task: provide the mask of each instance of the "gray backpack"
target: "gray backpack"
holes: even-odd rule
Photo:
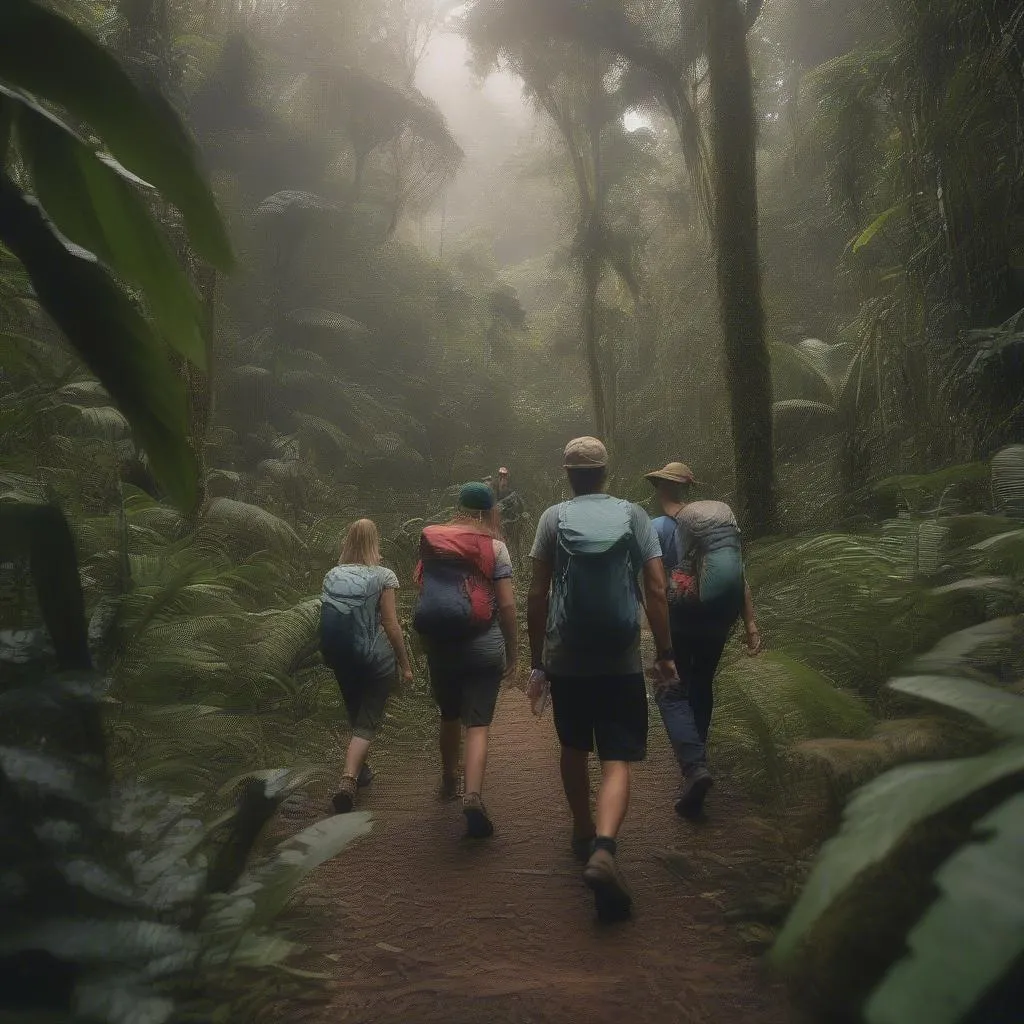
[[[360,565],[340,565],[330,570],[324,581],[322,596],[323,607],[322,621],[332,631],[331,644],[345,650],[357,661],[369,660],[379,631],[378,597],[380,590],[380,582],[368,567]]]
[[[552,593],[552,624],[561,642],[567,650],[616,656],[630,649],[638,638],[640,627],[640,601],[637,583],[638,561],[637,546],[632,527],[632,505],[627,501],[609,498],[604,500],[578,499],[559,505],[556,554]]]

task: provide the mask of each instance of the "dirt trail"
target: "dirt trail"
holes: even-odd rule
[[[394,756],[394,766],[378,766],[378,777],[359,805],[375,814],[373,832],[317,873],[307,896],[331,918],[331,933],[314,941],[337,974],[329,986],[329,1004],[288,1018],[320,1022],[360,1021],[364,1024],[516,1024],[629,1021],[633,1024],[781,1024],[789,1019],[782,994],[762,978],[757,959],[723,915],[747,864],[764,874],[764,850],[769,846],[753,807],[720,783],[709,798],[710,822],[698,826],[677,820],[670,805],[676,774],[653,707],[650,757],[635,773],[632,805],[620,843],[620,860],[634,891],[634,920],[608,927],[596,923],[592,899],[568,850],[568,814],[557,775],[557,744],[549,711],[540,722],[533,718],[520,691],[503,692],[495,718],[485,800],[498,829],[493,839],[476,845],[462,839],[461,805],[435,802],[436,757],[418,751]],[[675,850],[693,867],[680,876],[667,868],[664,853]]]

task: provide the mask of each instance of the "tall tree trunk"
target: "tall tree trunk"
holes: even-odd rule
[[[586,259],[584,271],[585,299],[583,330],[594,415],[596,434],[609,446],[612,440],[608,433],[608,422],[605,392],[599,347],[597,316],[597,302],[603,267],[602,246],[602,222],[604,193],[601,145],[601,134],[604,122],[604,92],[600,55],[596,52],[591,59],[591,73],[589,87],[589,109],[587,121],[593,182],[592,194],[584,181],[580,185],[586,236]],[[590,195],[590,209],[585,198]]]
[[[756,134],[752,76],[747,49],[745,15],[737,0],[712,0],[709,6],[707,51],[710,89],[714,114],[712,130],[718,289],[730,395],[739,516],[749,537],[756,537],[774,531],[777,514],[775,489],[770,362],[766,343],[759,260],[756,161]]]
[[[584,272],[585,295],[583,317],[583,336],[593,408],[596,435],[609,444],[611,439],[607,436],[607,420],[603,382],[597,334],[597,294],[600,281],[600,263],[595,254],[588,254]]]

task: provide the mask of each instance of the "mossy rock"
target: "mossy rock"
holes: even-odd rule
[[[883,518],[891,518],[907,508],[915,512],[927,512],[938,510],[948,514],[957,511],[988,510],[991,506],[991,478],[989,465],[983,461],[951,466],[929,474],[895,476],[879,481],[871,487],[870,505],[873,512]]]
[[[865,701],[836,687],[833,681],[811,667],[779,652],[770,652],[753,659],[744,657],[724,665],[717,688],[716,724],[711,736],[712,757],[737,781],[753,792],[778,795],[783,789],[789,772],[793,766],[792,749],[805,741],[833,737],[856,739],[868,735],[874,722]]]

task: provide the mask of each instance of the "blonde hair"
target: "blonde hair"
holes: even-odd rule
[[[381,561],[380,540],[379,532],[373,520],[364,518],[352,523],[347,530],[341,542],[339,564],[379,565]]]
[[[488,510],[482,510],[468,509],[458,505],[452,523],[471,523],[477,525],[483,533],[497,539],[500,533],[500,526],[497,505]]]

